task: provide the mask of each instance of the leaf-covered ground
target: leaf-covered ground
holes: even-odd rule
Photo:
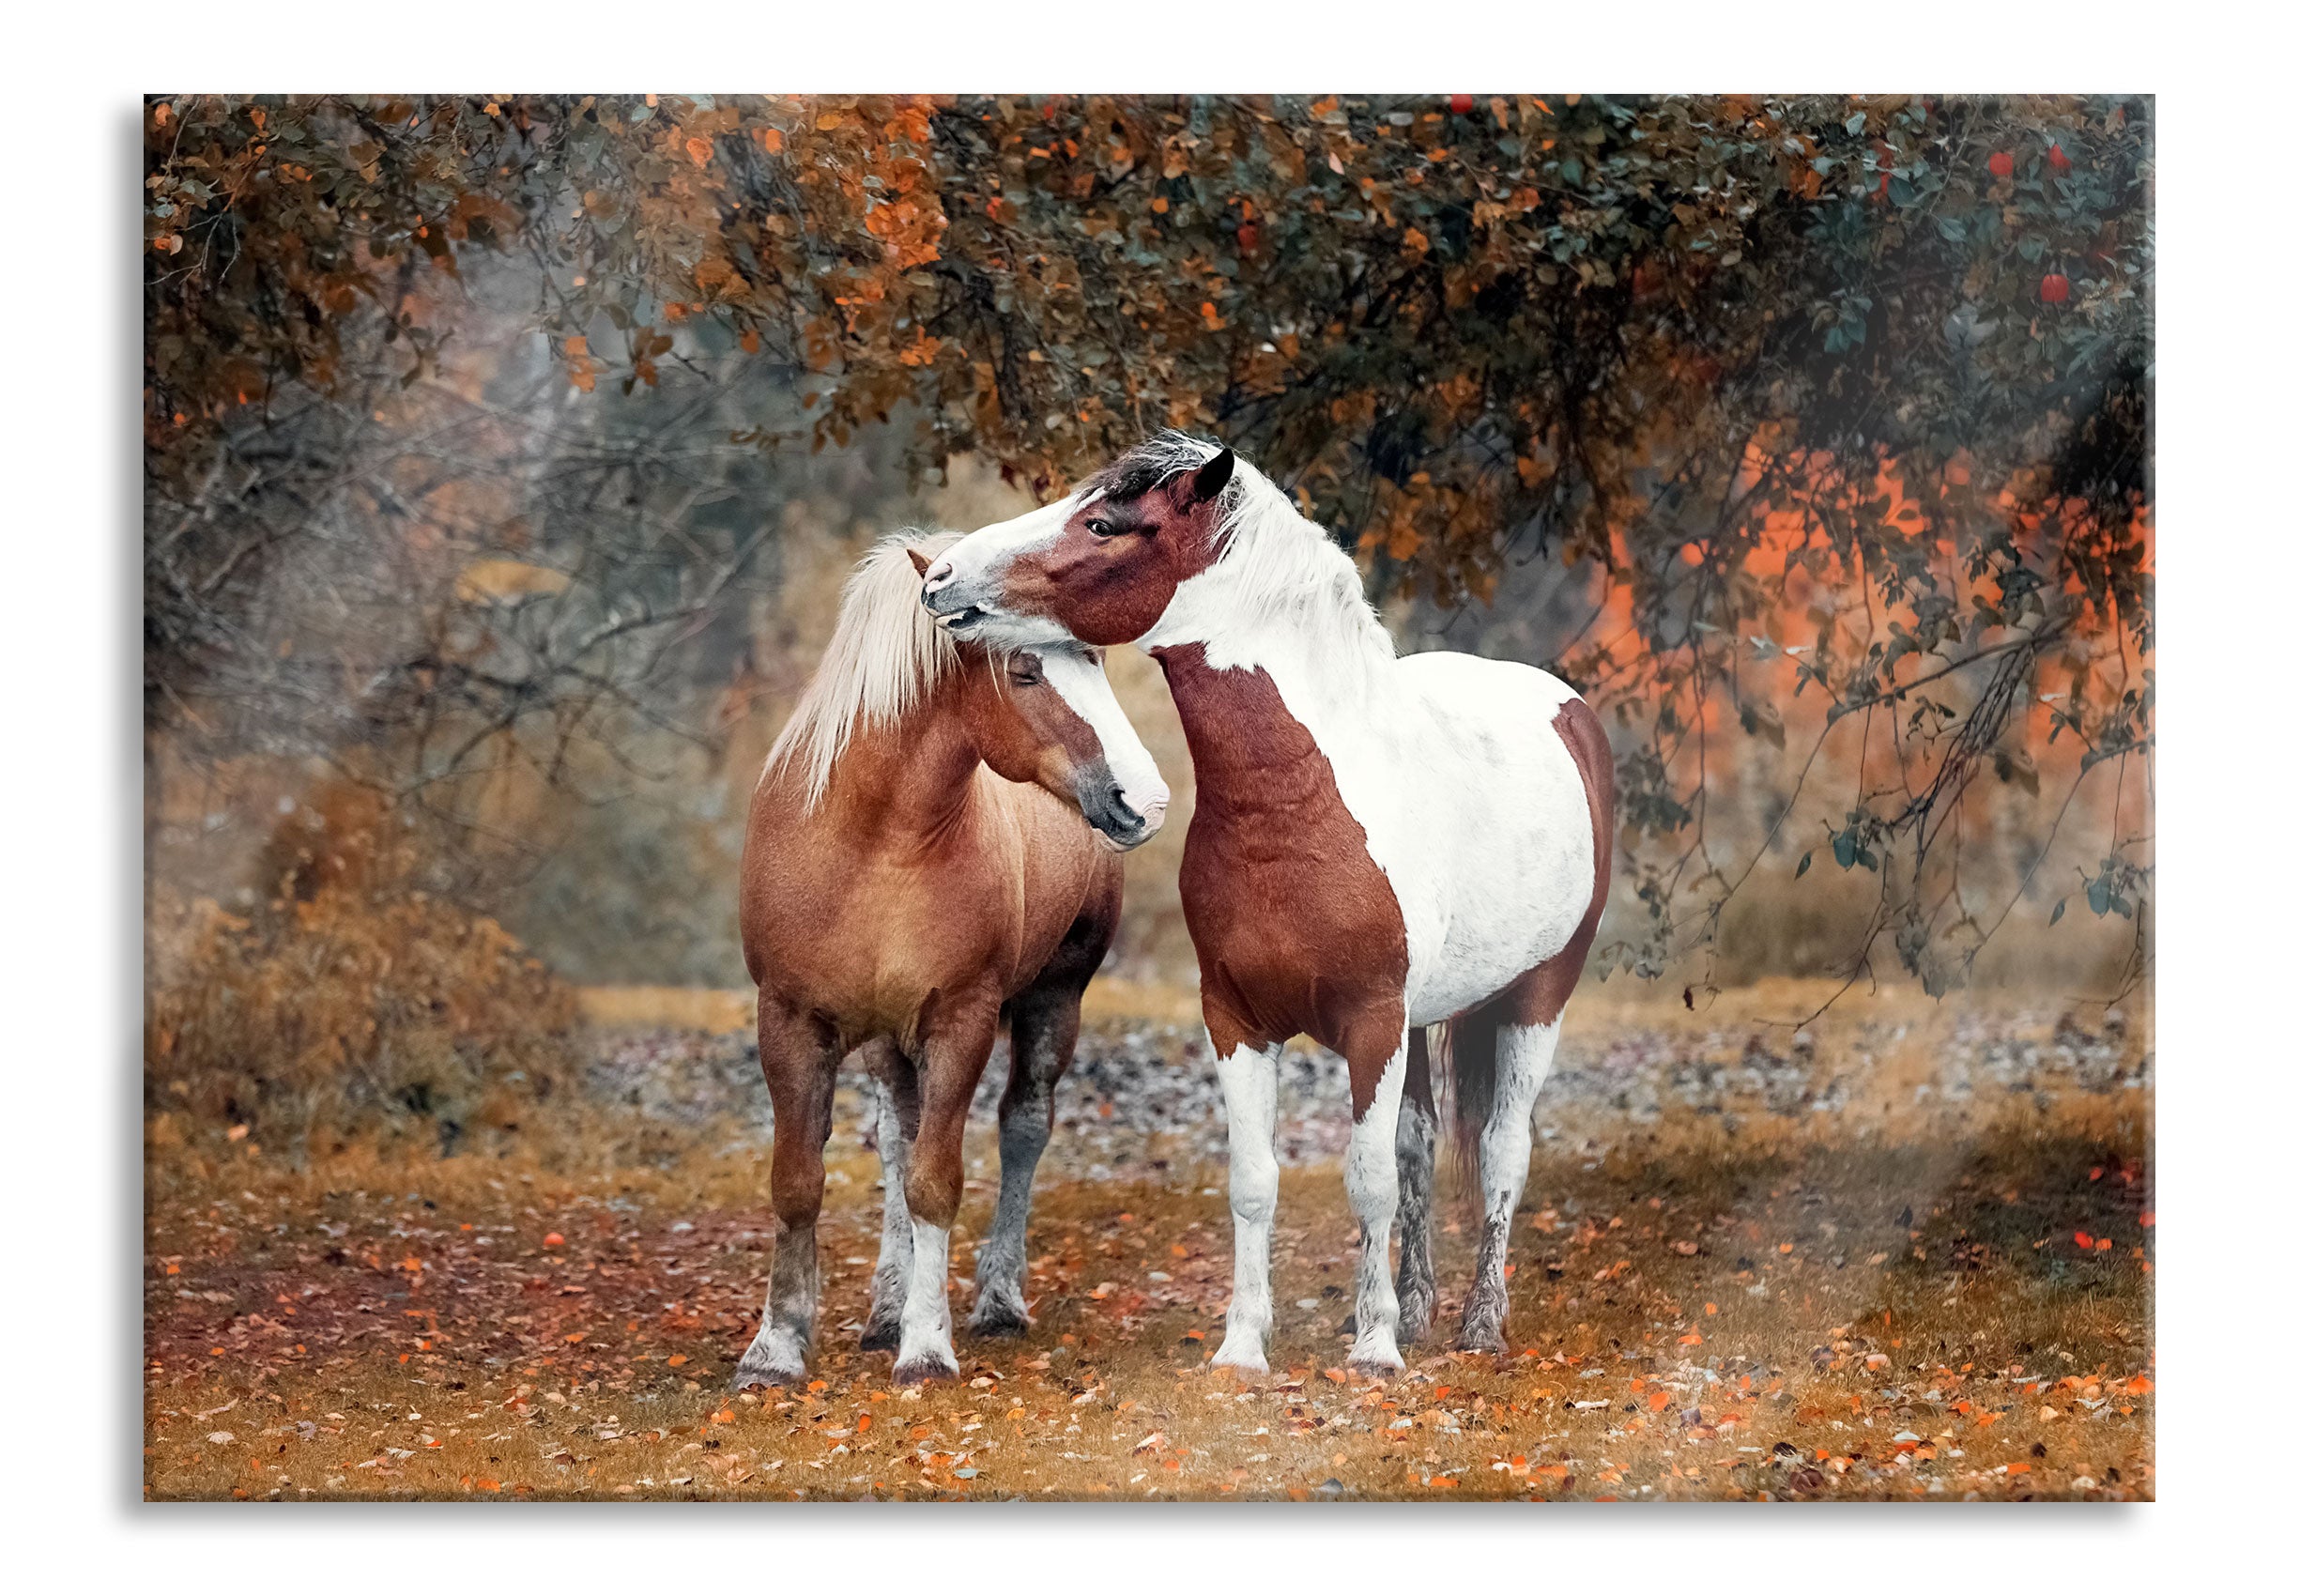
[[[1228,1291],[1219,1107],[1186,1030],[1104,1021],[1091,1028],[1044,1174],[1031,1244],[1035,1326],[1026,1341],[959,1341],[963,1383],[905,1390],[856,1343],[876,1237],[875,1171],[851,1101],[833,1147],[817,1369],[806,1389],[729,1394],[726,1380],[755,1327],[772,1244],[761,1134],[736,1101],[741,1043],[629,1032],[604,1043],[590,1081],[597,1113],[649,1113],[684,1154],[587,1174],[468,1159],[385,1161],[353,1152],[300,1172],[224,1134],[154,1126],[147,1196],[146,1482],[151,1497],[1482,1497],[1513,1499],[2148,1497],[2154,1494],[2150,1056],[2145,1018],[2047,1003],[1868,998],[1797,1030],[1802,991],[1735,993],[1698,1016],[1590,1002],[1570,1022],[1518,1227],[1508,1357],[1414,1348],[1403,1376],[1371,1384],[1342,1370],[1354,1236],[1336,1166],[1332,1062],[1306,1054],[1292,1066],[1275,1266],[1280,1312],[1270,1377],[1243,1383],[1206,1366]],[[1450,1185],[1438,1230],[1442,1327],[1449,1328],[1471,1261],[1466,1202]],[[995,1139],[980,1131],[955,1259],[962,1317],[974,1235],[989,1221]]]

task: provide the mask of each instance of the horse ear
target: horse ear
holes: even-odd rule
[[[924,551],[914,545],[906,547],[906,552],[918,574],[923,577],[929,570],[931,562]]]
[[[1187,500],[1194,504],[1211,501],[1222,492],[1232,478],[1235,463],[1235,453],[1227,447],[1191,474]]]

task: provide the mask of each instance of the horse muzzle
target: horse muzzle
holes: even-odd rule
[[[1118,852],[1129,852],[1151,839],[1161,829],[1169,806],[1169,797],[1164,791],[1143,798],[1138,809],[1127,794],[1112,788],[1091,803],[1081,803],[1081,809],[1101,843]]]

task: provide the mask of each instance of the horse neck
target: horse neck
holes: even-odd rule
[[[857,727],[834,766],[819,812],[851,835],[868,836],[894,847],[941,835],[965,813],[972,800],[979,757],[958,714],[955,690],[945,684],[893,725]]]
[[[1219,563],[1181,585],[1164,615],[1141,643],[1165,665],[1179,713],[1188,727],[1195,708],[1200,718],[1219,713],[1236,713],[1235,694],[1204,672],[1265,672],[1283,698],[1271,698],[1272,710],[1314,727],[1363,716],[1390,690],[1392,655],[1363,635],[1361,617],[1316,613],[1298,604],[1271,603],[1245,588],[1238,571]]]
[[[1389,675],[1369,650],[1335,647],[1335,628],[1284,613],[1247,612],[1235,625],[1223,623],[1217,606],[1202,606],[1146,644],[1160,662],[1189,746],[1200,815],[1248,816],[1294,810],[1326,779],[1335,741],[1381,713],[1378,705],[1393,688]]]

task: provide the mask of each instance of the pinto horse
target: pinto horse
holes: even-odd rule
[[[1484,1221],[1458,1345],[1502,1349],[1510,1228],[1531,1156],[1532,1109],[1607,897],[1614,830],[1612,755],[1598,717],[1564,682],[1537,668],[1448,652],[1397,658],[1351,560],[1271,483],[1228,450],[1170,433],[1130,453],[1062,501],[966,536],[928,572],[923,601],[953,636],[1030,647],[1066,637],[1100,646],[1136,640],[1161,662],[1191,750],[1198,792],[1179,883],[1230,1120],[1236,1272],[1219,1363],[1263,1371],[1272,1317],[1269,1249],[1277,1189],[1274,1141],[1278,1051],[1305,1033],[1347,1060],[1355,1115],[1345,1182],[1362,1234],[1352,1363],[1372,1372],[1402,1368],[1399,1345],[1426,1334],[1435,1302],[1430,1233],[1436,1118],[1427,1026],[1446,1024],[1455,1083],[1455,1137],[1478,1166]],[[1392,1220],[1403,1220],[1395,1290],[1387,1265]]]
[[[953,538],[884,540],[850,577],[826,656],[768,760],[750,809],[742,867],[741,921],[747,967],[759,989],[759,1049],[775,1115],[771,1189],[778,1226],[762,1326],[737,1369],[736,1388],[799,1381],[814,1334],[819,1288],[816,1238],[836,1066],[857,1048],[881,1087],[879,1128],[886,1212],[865,1348],[895,1346],[897,1382],[956,1376],[947,1298],[948,1238],[962,1189],[961,1142],[965,1119],[1002,1021],[1011,1028],[1012,1066],[1000,1110],[1001,1189],[989,1235],[978,1252],[974,1332],[1016,1335],[1025,1330],[1024,1241],[1033,1172],[1050,1135],[1053,1088],[1073,1057],[1082,992],[1109,948],[1122,902],[1119,852],[1146,840],[1161,823],[1169,792],[1112,693],[1096,651],[1066,640],[1014,652],[955,641],[925,617],[917,598],[921,572]]]

